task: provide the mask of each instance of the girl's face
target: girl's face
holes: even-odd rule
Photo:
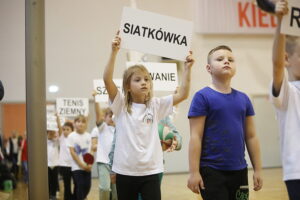
[[[67,126],[63,126],[62,129],[62,131],[65,137],[67,137],[72,131],[71,127]]]
[[[130,87],[129,89],[133,102],[140,103],[144,103],[146,98],[149,94],[151,89],[150,76],[147,74],[143,72],[135,72],[132,76],[130,82]]]
[[[86,121],[80,119],[75,122],[75,126],[76,132],[80,133],[84,133],[86,129],[87,126]]]

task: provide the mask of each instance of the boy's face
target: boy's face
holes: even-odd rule
[[[55,138],[56,134],[56,132],[51,130],[47,130],[48,138],[49,139],[51,139]]]
[[[213,77],[220,78],[225,78],[229,79],[233,77],[235,75],[236,69],[235,61],[232,52],[229,51],[225,49],[221,49],[214,52],[214,53],[210,55],[209,60],[210,61],[208,65],[207,66],[207,70]]]
[[[75,122],[75,126],[76,132],[80,133],[84,133],[86,129],[87,123],[86,125],[86,121],[80,119]]]
[[[291,70],[292,73],[296,80],[300,80],[300,42],[298,41],[297,40],[297,44],[292,55],[288,55],[287,64],[288,69]]]
[[[112,116],[114,115],[110,114],[106,114],[105,119],[105,123],[111,126],[114,126],[114,121],[113,123]]]

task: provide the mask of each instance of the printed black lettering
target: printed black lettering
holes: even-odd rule
[[[291,12],[290,26],[292,27],[294,26],[293,22],[295,21],[297,24],[298,28],[300,28],[300,8],[294,7],[292,7]]]
[[[124,26],[123,32],[125,33],[129,33],[129,29],[130,25],[129,23],[125,23]]]

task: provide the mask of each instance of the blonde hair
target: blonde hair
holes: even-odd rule
[[[74,122],[74,123],[78,121],[81,121],[87,123],[87,118],[83,115],[79,115],[75,117]]]
[[[105,117],[109,115],[113,115],[113,110],[112,112],[111,108],[107,107],[108,108],[103,108],[102,111],[103,112]]]
[[[207,63],[210,63],[210,56],[215,52],[219,50],[227,50],[231,52],[232,52],[231,48],[225,45],[222,45],[218,46],[210,50],[210,52],[208,54],[207,59]]]
[[[296,36],[292,36],[288,35],[286,37],[286,49],[285,49],[287,53],[290,57],[291,54],[292,56],[294,52],[295,53],[296,46],[299,45],[300,45],[300,37]]]
[[[152,79],[147,69],[142,65],[133,65],[126,70],[124,71],[123,78],[123,90],[125,97],[125,105],[127,112],[131,114],[132,98],[132,97],[129,91],[130,87],[130,84],[132,76],[136,73],[139,72],[143,73],[148,76],[150,83],[150,90],[148,95],[144,103],[145,103],[147,107],[153,95],[153,84]]]

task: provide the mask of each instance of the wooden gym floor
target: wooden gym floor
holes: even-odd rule
[[[262,190],[257,192],[252,190],[252,177],[253,171],[249,169],[249,185],[251,189],[250,192],[250,200],[288,200],[288,198],[285,186],[282,180],[282,168],[272,168],[270,169],[264,169],[263,171],[264,185]],[[188,176],[187,172],[183,174],[168,174],[164,176],[162,184],[162,200],[203,200],[200,196],[192,193],[186,186]],[[0,199],[3,200],[7,199],[14,200],[28,200],[27,190],[27,186],[23,183],[19,182],[16,189],[13,192],[10,198],[7,198],[5,194],[0,192]],[[92,187],[87,200],[98,200],[98,179],[96,178],[92,180]],[[63,186],[61,181],[60,186],[62,192],[63,190]],[[61,191],[60,199],[63,200]]]

